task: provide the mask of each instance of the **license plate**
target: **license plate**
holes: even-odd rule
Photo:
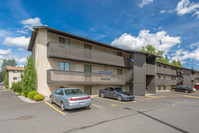
[[[85,102],[81,102],[78,104],[85,104]]]

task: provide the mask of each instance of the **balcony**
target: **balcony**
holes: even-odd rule
[[[163,79],[156,79],[156,85],[177,85],[177,80],[173,80]]]
[[[47,70],[47,83],[50,84],[83,84],[90,85],[95,84],[102,85],[106,84],[107,85],[125,85],[125,77],[121,75],[109,74],[91,73],[78,72],[70,71],[52,70]]]
[[[155,75],[155,65],[151,64],[148,64],[147,62],[146,67],[146,74],[149,75]]]
[[[156,69],[156,73],[168,75],[171,75],[176,76],[177,75],[176,70],[168,69],[169,68],[158,67],[157,65]]]
[[[79,61],[93,63],[99,64],[116,66],[121,67],[130,67],[130,60],[127,58],[121,57],[116,55],[110,54],[107,52],[92,50],[76,47],[68,46],[70,47],[66,48],[61,44],[53,42],[49,42],[47,45],[47,56],[53,58],[67,59]]]

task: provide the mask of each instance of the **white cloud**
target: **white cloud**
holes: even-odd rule
[[[23,58],[19,58],[21,59],[16,58],[16,61],[19,63],[25,64],[27,60],[27,58],[25,57]]]
[[[23,28],[17,31],[18,33],[27,34],[28,32],[28,28],[32,28],[34,26],[40,26],[44,25],[41,23],[41,19],[37,17],[33,18],[31,18],[24,20],[23,19],[20,23],[24,25]]]
[[[181,0],[178,4],[175,10],[176,10],[178,15],[184,15],[189,13],[193,13],[193,15],[196,15],[199,19],[199,9],[198,11],[199,7],[199,3],[193,3],[195,2],[190,3],[190,0]]]
[[[111,43],[111,45],[119,47],[126,49],[134,49],[139,50],[143,47],[148,45],[146,44],[150,44],[152,45],[156,48],[160,50],[163,50],[167,52],[169,51],[169,49],[178,44],[181,43],[181,37],[172,37],[167,34],[166,31],[163,30],[153,34],[152,32],[151,34],[149,30],[142,30],[141,32],[140,30],[138,37],[134,36],[133,36],[130,34],[125,33],[118,38],[114,39]]]
[[[165,10],[161,10],[160,13],[161,14],[165,13],[166,11]]]
[[[186,59],[193,59],[197,61],[199,61],[199,46],[196,50],[192,51],[185,51],[182,49],[177,50],[176,53],[172,54],[173,58],[172,56],[172,60],[176,60],[179,59],[181,61],[185,62]]]
[[[190,46],[191,48],[195,46],[199,46],[199,42],[195,42],[197,43],[192,43]]]
[[[1,30],[0,28],[0,37],[5,37],[11,34],[9,33],[11,32],[9,32],[5,30]]]
[[[6,55],[11,53],[11,49],[7,49],[7,50],[0,49],[0,55],[2,57],[1,55]]]
[[[28,42],[29,44],[30,37],[21,36],[19,37],[6,37],[4,41],[3,42],[4,45],[10,46],[17,47],[25,49],[28,47]]]
[[[137,5],[141,8],[144,8],[142,7],[148,4],[153,2],[153,0],[143,0]]]

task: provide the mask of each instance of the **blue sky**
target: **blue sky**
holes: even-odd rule
[[[68,0],[58,0],[54,1],[46,0],[2,0],[0,4],[0,66],[3,58],[16,58],[18,65],[24,65],[26,62],[26,57],[30,54],[27,50],[31,32],[27,30],[33,26],[42,25],[46,25],[50,27],[71,33],[118,47],[139,50],[142,46],[146,46],[147,44],[151,44],[158,49],[163,50],[169,55],[170,59],[180,59],[185,67],[191,68],[192,66],[199,71],[199,1],[195,0],[124,0]]]

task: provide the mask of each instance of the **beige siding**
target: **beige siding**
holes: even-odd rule
[[[12,83],[15,82],[21,81],[22,80],[21,77],[22,71],[17,71],[15,74],[13,70],[9,70],[8,73],[9,89],[10,88],[12,87]],[[15,80],[12,78],[16,77],[18,79]]]

